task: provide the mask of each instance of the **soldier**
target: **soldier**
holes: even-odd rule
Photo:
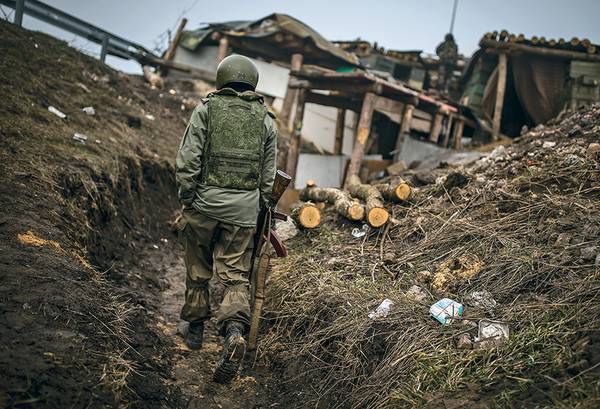
[[[180,318],[190,324],[183,330],[184,341],[192,349],[201,349],[205,322],[210,316],[208,283],[213,273],[213,264],[217,276],[225,288],[224,296],[216,315],[217,330],[225,337],[223,353],[213,377],[217,382],[228,383],[235,377],[247,346],[243,337],[247,331],[250,319],[249,290],[249,273],[258,213],[261,206],[267,206],[273,186],[276,164],[277,133],[273,114],[264,106],[263,97],[255,92],[258,81],[258,72],[254,62],[237,54],[224,59],[217,68],[216,91],[208,95],[194,110],[180,145],[176,160],[176,177],[179,199],[183,207],[180,236],[184,249],[184,258],[187,270],[185,299]]]
[[[444,42],[438,45],[436,49],[436,53],[439,58],[439,70],[438,89],[443,92],[447,92],[448,90],[449,81],[456,65],[458,58],[458,47],[452,34],[446,34]]]

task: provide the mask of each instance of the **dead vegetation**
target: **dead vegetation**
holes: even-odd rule
[[[271,327],[262,347],[263,355],[299,367],[299,375],[290,382],[313,379],[313,404],[325,407],[596,407],[600,402],[600,386],[597,382],[600,365],[600,178],[597,152],[593,148],[600,139],[600,107],[567,115],[560,123],[534,129],[515,144],[500,148],[468,169],[446,169],[436,183],[419,187],[410,204],[394,205],[391,210],[393,224],[369,232],[362,240],[352,237],[348,223],[329,213],[328,220],[319,230],[305,231],[293,241],[290,257],[276,264],[270,283],[270,305]],[[472,321],[481,318],[499,319],[509,323],[512,337],[498,348],[471,350],[456,349],[457,336],[475,331]],[[444,327],[428,316],[428,306],[443,296],[465,303],[465,321]],[[468,300],[471,292],[489,290],[498,306],[487,310]],[[395,302],[388,317],[371,320],[366,315],[386,297]],[[421,286],[426,298],[417,302],[408,291],[414,284]]]

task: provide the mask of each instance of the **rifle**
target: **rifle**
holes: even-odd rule
[[[287,257],[287,250],[285,246],[271,226],[273,219],[287,220],[287,215],[277,211],[273,208],[278,202],[291,181],[291,177],[282,171],[278,170],[275,176],[273,190],[271,196],[271,205],[262,209],[257,220],[257,231],[254,237],[254,248],[250,273],[252,307],[250,329],[248,339],[248,351],[256,350],[258,332],[264,297],[266,281],[266,277],[270,259],[268,252],[263,249],[265,242],[270,242],[275,250],[277,257]]]

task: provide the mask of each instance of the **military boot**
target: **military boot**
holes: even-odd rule
[[[226,324],[226,335],[224,343],[223,352],[222,356],[217,365],[213,378],[215,382],[225,384],[229,383],[237,376],[239,368],[245,354],[246,348],[246,343],[243,337],[244,325],[237,322],[230,322]]]
[[[188,326],[184,328],[183,333],[183,337],[186,344],[190,349],[195,350],[201,349],[203,341],[204,325],[204,321],[198,322],[191,322]]]

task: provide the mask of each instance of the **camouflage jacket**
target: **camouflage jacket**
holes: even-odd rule
[[[265,140],[263,161],[259,189],[253,190],[242,190],[204,185],[199,182],[202,168],[202,158],[208,131],[208,107],[209,99],[204,99],[193,112],[179,147],[176,159],[176,178],[179,200],[185,206],[192,206],[201,213],[220,221],[244,227],[255,226],[261,204],[265,204],[271,194],[276,168],[277,142],[277,129],[271,114],[265,116],[264,123]],[[239,94],[228,87],[215,92],[216,94],[233,95],[249,100],[263,99],[258,93],[247,91]]]

